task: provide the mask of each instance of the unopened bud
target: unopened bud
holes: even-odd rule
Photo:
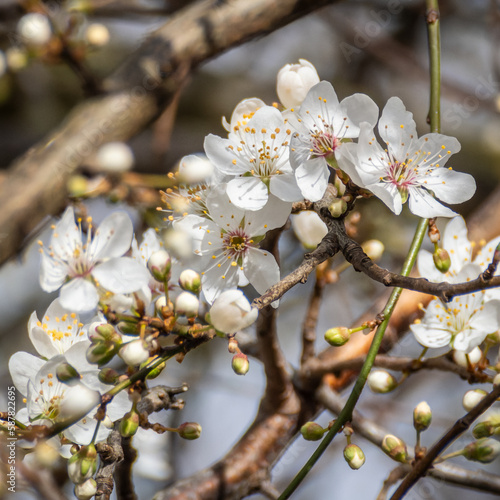
[[[28,13],[19,20],[17,27],[18,34],[22,37],[26,44],[36,46],[44,45],[52,38],[52,30],[49,19],[45,15],[38,13]]]
[[[75,486],[74,491],[75,496],[79,500],[89,500],[94,497],[97,491],[97,483],[92,477],[84,482]]]
[[[112,342],[105,341],[97,344],[93,344],[88,347],[86,354],[87,362],[101,366],[108,363],[117,353],[120,346]]]
[[[465,368],[468,368],[469,364],[467,363],[467,357],[471,366],[476,365],[482,357],[482,352],[479,347],[475,347],[471,352],[467,353],[465,351],[455,350],[453,352],[453,359],[456,364]]]
[[[115,173],[125,172],[129,170],[133,167],[135,161],[133,152],[129,146],[122,142],[110,142],[101,146],[96,153],[96,162],[98,167],[104,172]]]
[[[155,279],[156,280],[163,283],[169,278],[171,267],[171,258],[167,251],[163,249],[161,249],[154,252],[150,257],[148,261],[147,266],[150,272]]]
[[[233,334],[251,325],[257,318],[258,314],[258,310],[252,307],[241,290],[227,290],[220,295],[214,302],[210,310],[210,322],[216,329],[227,334]]]
[[[321,439],[327,430],[325,429],[315,422],[310,421],[306,423],[301,427],[300,431],[304,439],[310,441],[316,441]]]
[[[418,431],[425,431],[430,425],[432,418],[432,414],[430,406],[424,401],[423,401],[417,405],[414,410],[413,415],[413,422],[414,428]]]
[[[356,470],[360,468],[365,462],[365,456],[363,452],[360,447],[354,444],[348,444],[344,449],[344,457],[351,469]]]
[[[75,368],[68,363],[62,363],[57,366],[56,373],[57,378],[60,382],[67,383],[80,380],[80,375]]]
[[[87,446],[82,446],[78,452],[70,457],[68,464],[68,475],[71,481],[75,484],[81,484],[93,476],[97,468],[97,453],[95,445],[91,444]]]
[[[341,217],[346,211],[347,209],[347,205],[346,201],[342,199],[337,198],[332,201],[332,202],[328,207],[328,209],[333,218],[337,218]]]
[[[124,321],[119,321],[117,324],[117,328],[119,329],[121,333],[128,335],[139,335],[140,333],[140,326],[138,325],[138,321],[128,321],[122,320]]]
[[[316,68],[308,61],[304,59],[299,59],[299,64],[288,64],[281,68],[277,75],[277,94],[282,104],[287,108],[299,107],[304,100],[309,90],[320,81]]]
[[[466,392],[463,398],[462,402],[464,409],[468,412],[478,404],[487,394],[486,390],[479,389],[475,389]]]
[[[85,37],[88,43],[95,46],[103,46],[108,43],[110,38],[110,34],[108,29],[105,25],[98,23],[91,23],[87,28],[85,32]]]
[[[177,315],[185,316],[189,318],[193,318],[198,315],[199,305],[199,299],[193,294],[189,292],[183,292],[175,299],[175,310]]]
[[[329,344],[333,346],[341,346],[345,344],[350,339],[351,333],[349,328],[343,327],[334,327],[326,331],[324,337]]]
[[[471,443],[465,447],[463,455],[467,460],[476,461],[482,463],[491,463],[500,453],[500,442],[497,441],[491,438],[483,438]]]
[[[99,381],[105,384],[109,384],[111,385],[116,383],[119,376],[119,373],[115,370],[111,368],[107,367],[100,370],[98,376]]]
[[[407,463],[408,458],[407,448],[405,442],[393,435],[386,435],[383,440],[382,445],[382,450],[389,456],[393,459],[397,461],[403,463]]]
[[[303,211],[298,214],[293,215],[291,219],[293,231],[304,247],[309,250],[315,249],[327,233],[328,231],[325,223],[320,218],[316,212],[312,211]]]
[[[396,388],[398,384],[395,378],[389,373],[383,370],[372,370],[368,376],[367,381],[369,388],[375,393],[387,393],[391,391]]]
[[[495,386],[500,385],[500,373],[498,373],[493,379],[493,385]]]
[[[379,260],[382,256],[385,248],[382,242],[373,238],[372,240],[368,240],[364,242],[361,246],[363,250],[366,254],[371,260],[375,261]]]
[[[193,440],[198,439],[201,435],[202,429],[201,425],[195,422],[187,422],[180,425],[177,430],[180,437],[187,440]]]
[[[446,273],[449,269],[451,265],[451,260],[449,254],[446,250],[442,248],[437,248],[433,254],[433,258],[435,266],[441,273]]]
[[[111,341],[115,341],[122,338],[116,333],[115,329],[110,323],[95,322],[90,325],[88,333],[90,339],[92,343],[97,343],[97,342],[106,340]]]
[[[179,278],[179,284],[183,290],[193,293],[197,295],[201,292],[201,279],[199,274],[193,270],[189,269],[185,269],[187,270],[182,271]]]
[[[132,410],[126,413],[120,422],[119,426],[120,434],[124,437],[130,437],[134,435],[137,431],[139,424],[140,420],[139,415],[136,411]]]
[[[249,363],[248,358],[245,354],[241,353],[240,353],[233,355],[232,362],[232,368],[235,373],[239,375],[245,375],[249,370]]]
[[[143,340],[141,338],[136,340],[132,341],[125,344],[120,348],[119,355],[127,365],[131,366],[135,366],[139,365],[149,359],[149,352]]]
[[[480,422],[475,425],[472,432],[473,436],[477,439],[491,436],[496,434],[500,434],[500,414],[491,414],[487,419]]]

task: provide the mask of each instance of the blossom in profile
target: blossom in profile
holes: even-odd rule
[[[233,177],[227,183],[227,194],[234,205],[245,210],[259,210],[264,208],[271,194],[286,202],[299,201],[302,197],[289,161],[289,150],[291,131],[280,111],[270,105],[258,109],[248,121],[246,125],[235,125],[227,139],[211,134],[206,137],[204,146],[207,156],[221,173]]]
[[[233,334],[251,325],[257,319],[258,311],[256,308],[252,308],[249,302],[241,290],[231,289],[223,292],[214,302],[210,310],[210,320],[213,326],[218,330],[227,334]]]
[[[304,59],[299,59],[299,64],[288,64],[281,68],[277,75],[277,93],[281,103],[286,108],[296,108],[300,106],[304,100],[309,90],[320,81],[317,71],[313,64]]]
[[[60,289],[60,303],[62,307],[78,312],[89,311],[95,308],[99,301],[99,289],[115,293],[129,293],[139,290],[149,282],[149,274],[146,268],[132,258],[122,256],[129,250],[133,234],[132,222],[126,212],[115,212],[106,217],[94,232],[91,217],[87,221],[89,230],[84,238],[80,220],[78,226],[75,222],[73,207],[68,207],[60,220],[54,227],[49,247],[41,249],[42,255],[40,282],[42,289],[48,293]]]
[[[456,138],[434,133],[427,134],[418,139],[412,113],[408,112],[399,98],[393,97],[388,100],[378,124],[378,131],[385,144],[381,148],[375,137],[372,123],[361,123],[358,144],[347,144],[340,153],[338,159],[339,167],[350,176],[357,185],[370,191],[379,198],[396,214],[401,213],[403,204],[408,201],[410,211],[415,215],[426,218],[437,217],[452,217],[457,214],[439,201],[452,204],[465,202],[472,197],[476,188],[475,180],[471,175],[454,171],[444,167],[449,158],[460,150],[460,144]]]
[[[334,162],[340,152],[345,146],[346,140],[357,138],[359,134],[359,124],[364,121],[374,125],[378,117],[378,107],[369,97],[363,94],[354,94],[340,102],[330,82],[322,81],[310,89],[299,110],[293,115],[288,116],[290,126],[294,131],[291,141],[290,160],[299,187],[303,196],[310,201],[317,201],[321,199],[326,190],[330,173],[329,164]]]

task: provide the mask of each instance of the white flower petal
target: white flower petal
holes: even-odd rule
[[[8,367],[13,382],[17,389],[23,396],[27,396],[28,392],[28,383],[30,380],[34,380],[37,373],[45,363],[44,360],[28,353],[20,351],[12,355],[9,360]]]
[[[113,259],[100,264],[93,269],[92,275],[102,287],[114,293],[128,293],[136,291],[148,284],[150,276],[148,271],[145,267],[135,260],[129,257],[122,257]]]
[[[449,331],[441,329],[436,328],[432,328],[422,323],[418,324],[413,324],[409,327],[415,336],[417,341],[422,345],[426,347],[434,348],[438,348],[446,346],[450,343],[452,337]]]
[[[359,127],[362,122],[367,122],[373,128],[377,122],[379,110],[378,107],[371,98],[364,94],[356,93],[344,99],[340,104],[341,107],[347,115],[349,123],[349,129],[343,136],[347,138],[354,138],[359,136]]]
[[[286,222],[291,212],[292,206],[290,202],[286,202],[270,194],[267,204],[259,211],[249,211],[244,214],[244,228],[247,234],[251,236],[263,236],[267,231],[283,226]]]
[[[74,249],[81,244],[81,233],[75,222],[74,211],[72,206],[66,207],[66,209],[60,221],[55,225],[50,244],[52,250],[57,257],[64,257],[72,254]]]
[[[238,162],[233,151],[229,147],[233,147],[233,143],[231,140],[222,138],[213,134],[206,135],[204,142],[204,150],[209,160],[215,165],[216,169],[225,174],[232,175],[244,174],[248,169],[246,164]],[[236,164],[232,161],[236,159]]]
[[[272,176],[270,180],[270,192],[277,197],[284,201],[291,202],[299,201],[303,198],[300,190],[297,184],[297,181],[294,173],[284,173],[284,174]]]
[[[124,212],[114,212],[104,219],[95,232],[91,245],[90,253],[92,260],[100,260],[123,256],[129,249],[132,241],[133,233],[133,227],[132,222],[128,214]]]
[[[99,298],[96,288],[90,281],[82,278],[75,278],[62,287],[60,293],[60,302],[63,307],[78,312],[90,311],[96,308]]]
[[[265,292],[270,287],[278,282],[280,278],[279,268],[273,255],[267,251],[258,249],[250,249],[247,257],[244,261],[245,274],[254,288],[261,294]]]
[[[241,177],[229,181],[227,185],[227,193],[231,202],[238,207],[247,210],[259,210],[264,207],[267,202],[269,194],[267,186],[263,183],[261,179],[257,177]]]
[[[412,188],[409,195],[409,209],[413,214],[423,218],[444,217],[455,217],[457,214],[437,201],[435,198],[424,189]]]
[[[432,173],[425,178],[425,188],[429,189],[434,192],[435,196],[446,203],[454,204],[461,203],[470,199],[474,194],[476,190],[476,184],[474,178],[467,173],[457,172],[444,168],[438,167]]]
[[[41,254],[40,281],[40,285],[43,290],[47,292],[51,292],[60,288],[65,281],[66,277],[68,274],[68,266],[64,263],[60,261],[55,261],[48,255],[45,252]]]
[[[305,198],[313,202],[318,201],[322,198],[326,190],[330,173],[324,158],[318,157],[307,161],[298,167],[295,173],[298,185],[304,198]]]

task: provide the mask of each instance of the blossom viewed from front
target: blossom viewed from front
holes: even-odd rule
[[[348,144],[343,148],[338,157],[339,167],[348,174],[357,185],[369,190],[380,199],[396,214],[401,213],[403,204],[408,200],[410,210],[413,214],[425,218],[455,216],[455,212],[441,204],[438,200],[452,204],[461,203],[471,198],[475,192],[476,186],[474,179],[471,175],[454,171],[444,167],[450,156],[460,150],[460,145],[457,139],[437,133],[430,133],[418,138],[412,113],[408,112],[399,98],[393,96],[388,101],[382,113],[378,126],[379,135],[385,143],[385,150],[377,143],[371,123],[362,123],[358,144]]]
[[[93,234],[92,218],[87,218],[88,230],[84,239],[80,220],[78,227],[75,223],[73,207],[68,207],[60,220],[55,226],[48,249],[42,249],[42,260],[40,274],[40,284],[44,291],[51,292],[60,288],[60,302],[63,307],[78,312],[93,310],[97,306],[99,299],[98,286],[113,293],[129,293],[140,289],[149,282],[149,274],[146,269],[132,258],[122,256],[129,250],[133,234],[132,222],[125,212],[115,212],[105,218]]]
[[[181,229],[190,233],[193,238],[195,253],[203,257],[200,266],[202,273],[202,288],[206,299],[211,304],[224,289],[245,286],[250,282],[260,294],[279,280],[280,275],[278,266],[272,254],[258,248],[258,243],[268,230],[282,226],[286,221],[290,212],[289,204],[270,195],[266,206],[261,211],[245,211],[235,206],[226,196],[223,185],[220,191],[206,201],[211,219],[190,215],[175,224],[176,229]]]
[[[235,125],[227,140],[211,134],[206,137],[204,146],[207,156],[221,173],[235,177],[227,183],[227,193],[230,199],[237,207],[247,210],[260,210],[265,206],[271,194],[284,201],[291,202],[301,200],[301,194],[298,188],[294,174],[289,162],[289,148],[291,132],[282,115],[277,109],[271,106],[266,106],[258,109],[248,121],[246,126],[240,125]]]
[[[378,115],[378,107],[369,97],[363,94],[354,94],[340,102],[330,82],[322,81],[310,89],[304,101],[295,116],[289,115],[289,122],[294,132],[291,142],[290,161],[295,173],[298,185],[303,196],[310,201],[317,201],[321,199],[326,190],[330,173],[328,166],[330,161],[334,160],[345,145],[345,140],[357,138],[359,134],[359,126],[360,122],[376,123]]]

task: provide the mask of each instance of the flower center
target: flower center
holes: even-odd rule
[[[333,157],[335,151],[339,146],[341,142],[335,135],[334,133],[327,128],[325,131],[319,131],[311,135],[312,141],[312,145],[311,152],[312,156],[317,157],[324,157],[326,158]]]
[[[406,202],[408,198],[408,192],[409,188],[417,183],[418,169],[416,168],[410,168],[406,162],[401,162],[395,161],[390,163],[386,176],[381,179],[384,181],[393,184],[397,187],[402,199],[402,203]]]
[[[225,250],[225,254],[228,258],[232,258],[238,260],[244,256],[248,248],[253,243],[249,236],[245,233],[243,229],[237,227],[237,229],[230,231],[224,235],[223,240],[223,247]]]

